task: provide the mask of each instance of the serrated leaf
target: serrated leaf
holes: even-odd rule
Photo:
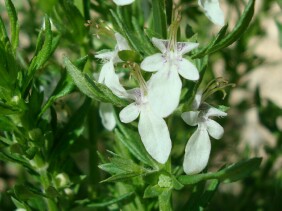
[[[125,172],[127,173],[123,173],[115,175],[114,175],[100,182],[115,182],[128,181],[129,178],[138,177],[136,176],[140,176],[144,173],[131,172],[131,173],[129,172]]]
[[[111,90],[104,85],[97,82],[91,79],[87,75],[83,73],[73,64],[71,62],[66,56],[64,60],[65,65],[68,72],[72,78],[77,87],[81,90],[80,91],[89,97],[98,101],[103,102],[107,102],[119,107],[124,106],[125,106],[129,103],[127,101],[119,98],[115,95],[113,94]]]
[[[232,32],[223,37],[219,35],[224,33],[222,32],[225,32],[227,26],[224,26],[222,30],[221,30],[219,34],[212,43],[215,43],[212,45],[210,45],[203,50],[202,50],[198,52],[193,55],[192,56],[193,59],[198,58],[200,58],[204,56],[215,52],[227,47],[233,43],[241,37],[248,27],[251,21],[254,14],[254,10],[255,0],[249,0],[249,1],[244,11],[236,25],[232,31]],[[219,42],[219,38],[222,38],[220,41]]]
[[[127,172],[123,170],[119,168],[119,167],[112,163],[106,163],[104,164],[100,164],[98,167],[104,171],[105,171],[113,175],[117,174],[121,174]]]
[[[24,94],[29,85],[31,80],[32,80],[33,76],[37,70],[41,68],[49,58],[54,50],[55,49],[52,49],[53,36],[51,28],[51,23],[49,18],[46,14],[45,19],[45,38],[43,44],[41,48],[42,32],[42,30],[39,34],[39,36],[37,42],[37,47],[36,53],[32,59],[31,63],[29,66],[27,73],[26,79],[24,80],[25,82],[23,89],[23,92]]]

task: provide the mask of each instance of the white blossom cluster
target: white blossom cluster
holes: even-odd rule
[[[167,125],[164,119],[173,113],[179,104],[182,85],[180,76],[188,80],[195,81],[199,80],[199,73],[195,65],[191,62],[183,57],[183,55],[198,47],[199,43],[187,42],[176,42],[176,36],[172,36],[169,40],[165,40],[152,38],[152,42],[160,52],[145,58],[140,64],[141,70],[153,73],[150,78],[146,83],[141,75],[139,82],[140,87],[130,90],[126,90],[119,81],[119,77],[115,71],[115,64],[122,62],[117,53],[123,50],[130,50],[130,47],[126,39],[120,33],[115,33],[117,44],[114,51],[101,53],[97,54],[96,57],[104,61],[98,80],[98,82],[105,84],[114,94],[122,98],[128,99],[133,102],[122,109],[119,115],[121,122],[125,123],[129,123],[135,120],[139,117],[138,130],[142,141],[148,153],[157,161],[162,164],[166,163],[169,157],[172,146],[170,135]],[[195,174],[201,172],[207,165],[211,149],[210,136],[218,140],[223,134],[224,130],[218,123],[209,118],[213,116],[226,116],[227,114],[203,102],[201,93],[197,93],[194,102],[194,107],[195,111],[184,112],[182,115],[183,120],[190,126],[199,126],[190,138],[186,146],[183,167],[186,174]],[[208,18],[217,24],[224,25],[224,17],[217,0],[199,0],[198,3],[204,10]],[[100,114],[102,118],[102,123],[108,130],[112,130],[115,126],[114,110],[111,104],[102,103],[100,106]],[[131,4],[135,0],[113,0],[118,5],[124,5]]]

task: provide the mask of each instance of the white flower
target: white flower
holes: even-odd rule
[[[99,108],[99,114],[101,118],[102,122],[102,124],[108,131],[112,131],[115,127],[116,126],[116,122],[114,113],[114,109],[113,105],[109,103],[105,103],[101,102]]]
[[[220,7],[219,2],[219,0],[198,0],[198,3],[200,7],[204,10],[206,16],[215,24],[220,25],[218,26],[223,26],[224,24],[224,14]]]
[[[117,41],[117,44],[114,51],[106,52],[98,54],[94,57],[104,60],[105,62],[102,67],[99,77],[98,82],[101,83],[105,84],[113,93],[119,97],[125,97],[126,95],[126,91],[122,85],[120,83],[118,75],[115,72],[114,66],[117,62],[118,63],[123,61],[118,57],[118,52],[124,50],[130,50],[128,43],[124,37],[118,33],[115,33],[115,37]]]
[[[150,91],[149,96],[148,94],[149,99],[152,103],[152,109],[162,117],[166,117],[172,113],[177,107],[179,103],[181,91],[182,83],[179,74],[186,79],[195,81],[199,79],[199,74],[197,68],[189,61],[182,56],[187,53],[197,47],[198,47],[198,43],[184,42],[176,42],[174,38],[169,40],[164,40],[153,38],[152,41],[155,46],[161,51],[161,53],[157,53],[144,59],[145,60],[141,63],[141,67],[143,70],[151,72],[158,71],[156,74],[153,74],[148,84]]]
[[[137,88],[129,91],[129,98],[136,100],[121,111],[119,115],[120,119],[123,123],[128,123],[133,121],[139,117],[138,130],[142,141],[147,151],[154,159],[160,163],[164,164],[167,160],[169,156],[171,149],[171,141],[169,131],[167,126],[164,120],[159,116],[155,114],[151,108],[149,100],[144,90],[145,89],[141,89]]]
[[[113,0],[115,4],[116,3],[119,7],[120,6],[128,5],[134,2],[134,0]]]
[[[185,154],[183,166],[185,173],[189,175],[196,174],[202,171],[207,165],[211,149],[211,145],[209,135],[215,139],[219,139],[223,136],[224,131],[223,127],[213,120],[209,118],[215,116],[217,117],[226,116],[226,113],[215,108],[205,103],[201,103],[201,94],[198,93],[195,98],[194,105],[197,111],[186,112],[181,115],[182,119],[189,125],[194,126],[198,125],[197,129],[189,139],[185,149]]]

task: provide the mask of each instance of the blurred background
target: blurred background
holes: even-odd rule
[[[224,105],[230,107],[228,111],[228,117],[220,120],[225,129],[225,136],[220,141],[212,140],[212,152],[209,167],[209,171],[217,170],[225,164],[239,161],[245,158],[256,157],[262,157],[263,161],[260,169],[243,181],[230,184],[221,184],[219,191],[215,195],[208,210],[281,210],[282,204],[281,198],[282,192],[282,62],[282,15],[281,11],[282,1],[278,0],[257,0],[255,16],[249,28],[238,41],[226,49],[210,56],[209,69],[203,80],[207,82],[215,77],[222,77],[232,83],[236,84],[236,88],[228,88],[226,98],[222,100],[222,94],[218,93],[207,102],[213,105]],[[48,13],[54,22],[54,31],[62,34],[60,44],[45,69],[38,73],[38,80],[45,96],[49,96],[60,78],[62,71],[62,55],[68,55],[71,59],[76,59],[84,55],[90,55],[89,70],[91,74],[97,72],[97,62],[93,55],[98,51],[104,48],[113,48],[114,40],[105,43],[97,38],[94,25],[90,29],[85,26],[87,20],[100,20],[111,21],[109,9],[116,7],[111,1],[91,0],[89,13],[84,12],[82,0],[72,0],[73,4],[81,14],[81,18],[73,18],[67,9],[62,7],[59,0],[26,0],[18,1],[13,1],[18,12],[20,28],[20,47],[17,55],[22,66],[25,67],[35,51],[36,40],[43,23],[44,14]],[[209,42],[210,38],[215,36],[219,29],[211,24],[197,7],[197,2],[189,0],[179,0],[183,8],[183,16],[182,27],[185,28],[186,38],[197,32],[202,45]],[[11,210],[15,209],[9,197],[8,190],[19,180],[25,180],[27,176],[19,166],[14,164],[0,161],[0,210]],[[96,167],[90,170],[89,159],[90,155],[87,149],[87,141],[91,128],[87,125],[79,144],[71,148],[72,157],[81,172],[96,178],[92,181],[97,185],[106,176]],[[64,124],[82,103],[84,96],[77,91],[55,102],[54,106],[57,110],[59,122]],[[94,151],[98,150],[102,153],[110,146],[114,136],[102,128],[97,112],[97,104],[93,108],[89,110],[88,119],[85,124],[93,124],[102,131]],[[234,27],[247,1],[220,0],[230,30]],[[182,140],[175,143],[172,156],[176,158],[175,164],[181,163],[181,158],[187,138],[187,133],[175,134],[171,135]],[[140,0],[135,8],[137,14],[141,7],[146,21],[150,16],[149,6]],[[175,211],[184,207],[186,202],[186,197],[175,194]],[[8,16],[4,5],[4,0],[0,0],[0,13],[8,28]],[[181,128],[185,127],[182,121],[177,119],[176,124]],[[187,198],[190,190],[186,190]],[[142,17],[138,22],[143,23]],[[92,165],[97,166],[99,161]],[[88,186],[86,181],[84,189]]]

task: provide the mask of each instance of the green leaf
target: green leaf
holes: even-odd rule
[[[0,17],[0,42],[1,40],[0,44],[5,45],[8,41],[9,43],[9,40],[5,25],[3,20],[1,16]]]
[[[172,211],[171,202],[172,198],[171,200],[172,190],[167,188],[159,195],[159,207],[160,211]]]
[[[246,177],[259,168],[260,164],[261,164],[262,158],[254,158],[247,160],[236,163],[223,169],[218,172],[220,180],[226,182],[232,182],[240,180]]]
[[[217,179],[224,182],[232,182],[240,180],[246,177],[259,168],[262,158],[253,158],[248,160],[247,160],[236,163],[225,168],[217,172],[212,173],[212,172],[194,175],[182,175],[177,178],[179,182],[180,182],[185,185],[190,185],[195,184],[204,180]]]
[[[127,127],[126,127],[122,124],[119,125],[120,130],[116,129],[115,132],[116,138],[123,144],[127,147],[127,148],[132,154],[135,157],[140,161],[143,163],[148,165],[154,168],[155,169],[159,169],[159,165],[158,164],[147,152],[142,142],[138,133]]]
[[[123,51],[119,51],[118,54],[119,58],[124,61],[134,62],[139,63],[143,60],[142,59],[138,52],[130,50],[121,50]]]
[[[218,188],[220,183],[219,182],[218,180],[214,179],[215,180],[211,180],[211,181],[208,185],[202,184],[200,185],[205,189],[199,188],[195,188],[193,193],[191,195],[187,204],[187,210],[195,211],[202,210],[207,207],[214,195]]]
[[[153,185],[155,186],[150,185],[145,189],[144,194],[144,196],[142,197],[147,198],[152,198],[159,197],[166,188],[162,188],[158,185]]]
[[[25,79],[25,83],[23,88],[23,92],[24,94],[26,90],[29,85],[31,80],[32,80],[33,76],[38,69],[42,68],[42,67],[49,58],[54,50],[53,48],[52,50],[52,43],[54,46],[53,40],[53,36],[51,28],[51,24],[48,16],[46,14],[45,19],[45,38],[42,47],[41,46],[42,32],[40,32],[37,42],[37,52],[33,58],[27,72],[27,78]]]
[[[232,31],[232,32],[223,37],[226,31],[227,27],[228,26],[224,26],[217,36],[214,41],[212,41],[210,45],[202,50],[198,52],[193,55],[192,56],[193,59],[198,58],[200,58],[204,56],[215,52],[227,47],[233,43],[241,37],[242,35],[247,29],[251,21],[254,14],[254,10],[255,0],[249,0],[248,4],[245,9],[241,17]]]
[[[17,13],[13,4],[11,0],[5,0],[5,3],[9,18],[10,22],[11,36],[11,42],[14,54],[16,53],[16,48],[18,47],[19,35],[19,26],[17,17]]]
[[[119,107],[124,106],[125,106],[129,103],[127,101],[119,98],[115,95],[113,94],[111,90],[104,85],[97,82],[91,79],[87,75],[83,73],[73,64],[71,62],[66,56],[64,60],[65,65],[68,72],[72,78],[77,87],[81,90],[80,91],[89,97],[98,101],[103,102],[107,102]]]
[[[25,167],[34,174],[37,175],[37,173],[30,165],[27,161],[20,157],[10,153],[11,152],[4,152],[3,149],[1,153],[0,151],[0,160],[7,162],[18,163],[20,165]]]
[[[46,196],[50,198],[55,198],[59,196],[60,195],[58,191],[52,186],[49,186],[45,191]]]
[[[56,87],[51,96],[47,101],[41,110],[39,117],[40,118],[45,111],[58,99],[65,96],[73,91],[75,86],[69,74],[66,73],[68,72],[64,72],[62,75],[62,76]],[[79,59],[75,62],[74,63],[75,66],[79,68],[83,68],[86,63],[88,59],[88,56],[86,56]]]
[[[100,182],[116,182],[120,181],[118,182],[124,181],[124,182],[131,178],[143,175],[143,173],[133,172],[125,172],[127,173],[123,173],[115,175],[114,175]]]
[[[39,196],[32,191],[25,185],[15,185],[14,188],[15,195],[22,200],[25,201],[35,197],[37,197]]]
[[[164,0],[152,0],[153,18],[153,23],[155,32],[161,36],[161,37],[158,38],[163,38],[163,39],[167,38],[167,25],[166,20],[167,22],[166,13],[166,7],[165,9],[166,1]]]
[[[16,126],[9,117],[4,116],[0,116],[0,131],[13,131],[17,129]]]
[[[15,198],[13,197],[11,197],[11,198],[13,202],[17,208],[21,208],[27,210],[27,211],[31,211],[31,210],[28,205],[25,204],[27,203],[21,202]]]
[[[134,192],[130,192],[128,193],[127,193],[118,197],[114,198],[113,199],[101,202],[89,202],[85,205],[88,207],[95,208],[100,208],[107,207],[113,204],[119,203],[125,200],[128,200],[134,196],[135,194]],[[79,201],[76,201],[76,203],[80,204]]]

